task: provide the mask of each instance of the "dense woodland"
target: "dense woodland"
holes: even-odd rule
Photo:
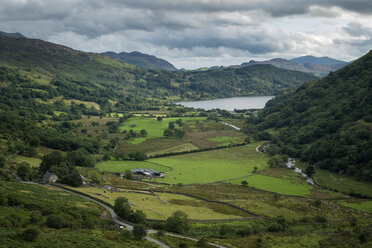
[[[326,77],[316,81],[304,84],[297,89],[277,97],[268,102],[265,108],[257,118],[250,118],[246,127],[246,131],[255,130],[261,135],[265,129],[273,128],[280,130],[280,134],[271,141],[280,148],[282,153],[295,157],[321,168],[356,177],[355,178],[372,181],[372,51],[353,63]]]

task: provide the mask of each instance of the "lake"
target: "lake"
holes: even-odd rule
[[[179,102],[175,103],[186,107],[201,108],[206,110],[217,109],[217,108],[231,111],[235,109],[262,109],[268,101],[275,96],[251,96],[247,97],[241,97],[223,98],[211,100],[199,101],[187,101]]]

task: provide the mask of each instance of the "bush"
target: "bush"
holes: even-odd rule
[[[60,216],[53,214],[52,214],[48,216],[47,221],[46,223],[48,227],[53,228],[59,229],[65,227],[65,223],[64,219]]]
[[[28,228],[22,232],[21,236],[23,240],[30,242],[31,242],[35,241],[38,237],[40,233],[39,229],[38,229],[35,227],[30,227]]]
[[[207,245],[207,240],[204,238],[202,238],[198,240],[196,244],[198,247],[206,247]]]
[[[18,166],[17,170],[17,174],[22,180],[27,181],[32,179],[32,170],[29,163],[25,162],[23,162]]]
[[[186,233],[191,227],[191,225],[187,215],[184,212],[180,211],[175,211],[171,216],[167,218],[165,226],[168,231],[176,232],[182,234]]]
[[[138,224],[134,226],[133,230],[133,234],[136,238],[140,239],[144,238],[147,234],[147,232],[145,226],[141,224]]]
[[[63,183],[74,187],[78,187],[82,185],[83,185],[83,181],[80,175],[76,173],[73,173],[65,176],[61,179],[61,183]]]

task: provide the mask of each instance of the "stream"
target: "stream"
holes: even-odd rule
[[[288,162],[287,160],[286,165],[289,169],[294,169],[294,171],[300,174],[304,177],[305,177],[306,181],[307,182],[312,185],[317,187],[317,186],[313,180],[313,179],[303,172],[302,171],[302,170],[296,167],[295,168],[296,160],[293,158],[288,158]]]

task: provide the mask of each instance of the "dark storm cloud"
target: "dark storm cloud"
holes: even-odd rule
[[[251,1],[243,0],[231,0],[227,1],[211,0],[188,0],[180,1],[158,0],[155,1],[151,0],[128,0],[124,2],[120,1],[116,1],[117,4],[121,3],[129,7],[135,8],[150,9],[161,11],[167,10],[169,11],[192,12],[229,12],[242,11],[261,10],[273,16],[278,16],[295,15],[307,13],[311,6],[332,7],[338,7],[345,10],[361,13],[372,13],[372,1],[368,0],[289,0],[249,0]]]
[[[346,33],[350,35],[355,37],[366,36],[372,36],[372,30],[366,27],[359,23],[355,22],[352,22],[342,28]]]
[[[184,0],[180,1],[170,0],[0,0],[0,30],[10,32],[18,31],[29,37],[39,38],[63,44],[78,49],[102,52],[106,50],[124,51],[137,50],[167,57],[188,56],[192,57],[245,56],[288,53],[286,54],[311,53],[314,49],[328,51],[327,45],[335,44],[349,51],[360,51],[370,44],[365,36],[371,36],[371,30],[359,20],[372,13],[372,0],[221,0]],[[324,24],[318,20],[317,27],[310,31],[301,31],[301,23],[318,18],[333,19],[341,18],[345,13],[359,17],[347,22],[332,24],[339,34],[329,32],[330,23],[325,34],[320,35],[317,29]],[[359,46],[361,49],[346,49],[350,46]],[[287,22],[278,23],[287,17]],[[308,28],[314,23],[307,23]],[[347,38],[341,38],[343,33]]]

